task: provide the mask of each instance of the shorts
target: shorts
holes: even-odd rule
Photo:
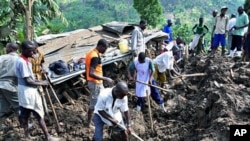
[[[158,67],[155,63],[154,65],[155,69],[155,71],[153,75],[156,81],[162,84],[165,83],[166,83],[167,79],[166,81],[166,76],[165,72],[161,72],[163,73],[159,72]]]
[[[19,117],[27,120],[30,116],[31,111],[32,112],[35,118],[39,120],[41,119],[40,115],[36,112],[34,110],[25,108],[21,106],[20,106],[19,110],[20,109]]]
[[[105,88],[103,86],[103,84],[98,84],[91,81],[88,81],[88,87],[90,90],[90,102],[89,109],[92,109],[93,110],[97,102],[97,99],[100,93],[101,89]]]
[[[225,34],[215,34],[213,40],[213,46],[214,48],[218,48],[219,46],[220,43],[222,47],[225,47],[226,45],[226,39]]]

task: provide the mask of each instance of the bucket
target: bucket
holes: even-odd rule
[[[123,53],[127,53],[129,51],[128,42],[127,40],[123,39],[121,39],[118,44],[119,48],[122,54]]]

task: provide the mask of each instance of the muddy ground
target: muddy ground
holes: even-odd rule
[[[242,62],[238,59],[232,59],[220,57],[218,52],[215,58],[209,58],[205,55],[190,57],[187,62],[182,61],[179,65],[183,74],[206,73],[206,76],[192,77],[186,77],[169,80],[169,89],[173,92],[166,92],[162,93],[167,109],[167,113],[162,113],[155,102],[151,101],[153,128],[152,130],[149,115],[148,108],[145,108],[142,113],[136,113],[134,104],[136,99],[133,95],[129,95],[129,104],[132,118],[133,126],[135,133],[145,140],[150,141],[166,140],[173,141],[229,141],[229,125],[241,125],[250,124],[250,85],[249,81],[250,73],[250,66],[248,62]],[[88,104],[88,94],[85,90],[77,89],[78,95],[73,96],[69,93],[74,100],[75,104],[70,104],[64,97],[63,99],[58,89],[59,97],[63,104],[63,108],[59,107],[58,103],[54,104],[60,125],[60,131],[56,131],[56,123],[51,113],[50,116],[51,120],[46,116],[47,125],[51,134],[62,138],[62,140],[72,141],[81,140],[86,141],[91,140],[93,133],[93,129],[86,128],[85,123],[86,115]],[[16,115],[13,114],[1,119],[0,140],[12,141],[17,140],[23,140],[23,131],[20,127]],[[42,140],[45,138],[33,117],[30,122],[34,124],[31,128],[32,136],[36,136],[38,141]],[[124,79],[125,77],[124,68],[115,70],[113,77]],[[107,127],[105,127],[105,140],[109,139]],[[134,94],[133,85],[130,85],[132,94]],[[55,86],[56,90],[61,86]],[[73,88],[70,85],[67,89]],[[136,140],[134,137],[130,140]],[[118,137],[114,135],[111,137]]]

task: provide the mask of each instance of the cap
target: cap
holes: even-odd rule
[[[226,9],[226,10],[229,9],[225,6],[223,6],[222,5],[221,10]]]
[[[172,23],[171,19],[169,19],[168,18],[167,23]]]

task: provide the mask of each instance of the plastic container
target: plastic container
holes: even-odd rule
[[[121,39],[118,44],[119,48],[122,54],[123,53],[127,53],[129,51],[128,42],[127,40],[123,39]]]

